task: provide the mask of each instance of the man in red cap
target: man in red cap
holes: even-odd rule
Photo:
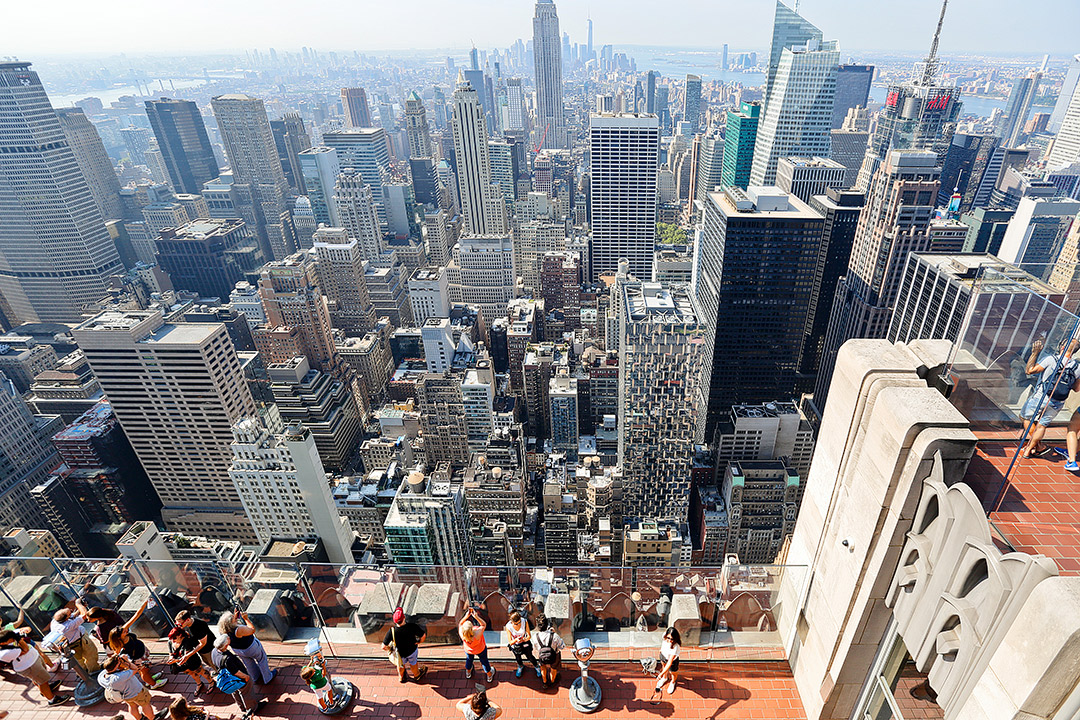
[[[417,682],[427,673],[428,667],[418,668],[418,652],[419,644],[423,642],[426,636],[426,630],[415,622],[406,622],[405,613],[401,607],[397,607],[392,615],[393,627],[384,635],[383,649],[388,652],[392,649],[396,649],[400,659],[398,669],[400,682],[405,683],[409,675]]]

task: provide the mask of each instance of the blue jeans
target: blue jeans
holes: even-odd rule
[[[266,653],[260,642],[256,639],[248,648],[242,649],[233,648],[233,652],[242,660],[250,676],[254,682],[267,683],[271,680],[271,674]]]
[[[487,647],[477,655],[474,655],[470,653],[466,653],[466,659],[465,664],[466,670],[471,670],[473,666],[474,658],[478,658],[486,673],[490,673],[492,670],[488,657],[488,652]]]

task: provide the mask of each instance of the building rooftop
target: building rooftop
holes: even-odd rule
[[[690,324],[697,322],[693,304],[687,288],[681,286],[667,287],[659,283],[624,283],[627,312],[631,319],[638,322],[648,320],[655,322],[678,322]]]

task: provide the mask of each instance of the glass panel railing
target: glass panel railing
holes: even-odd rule
[[[1064,429],[1080,401],[1080,393],[1073,393],[1062,402],[1053,401],[1046,391],[1049,373],[1027,372],[1034,367],[1060,366],[1065,360],[1072,340],[1080,339],[1080,319],[1063,307],[1069,295],[1020,272],[985,268],[972,285],[966,316],[953,345],[945,375],[952,385],[950,402],[965,415],[979,439],[1009,460],[994,472],[983,473],[971,484],[987,512],[996,511],[1024,445],[1031,439],[1025,418],[1034,415],[1044,426],[1048,442],[1060,445]],[[1024,267],[1039,278],[1051,271],[1038,267]]]
[[[317,639],[328,657],[384,658],[383,641],[397,606],[427,631],[423,654],[430,659],[460,659],[462,646],[457,627],[470,603],[487,626],[486,636],[492,659],[511,659],[502,631],[512,611],[521,612],[534,624],[542,612],[568,645],[585,636],[598,648],[598,659],[628,659],[655,656],[665,629],[673,625],[681,632],[688,659],[772,659],[783,658],[782,624],[792,621],[779,598],[780,584],[794,584],[796,597],[807,572],[803,566],[730,565],[719,567],[560,567],[552,568],[367,566],[209,559],[172,560],[0,558],[5,571],[0,581],[0,618],[13,622],[21,610],[29,621],[46,630],[54,612],[81,597],[86,605],[115,609],[126,622],[148,601],[148,606],[130,631],[144,642],[157,663],[168,651],[166,639],[180,611],[187,610],[215,631],[224,614],[242,608],[256,630],[256,636],[271,656],[301,656],[310,640]]]

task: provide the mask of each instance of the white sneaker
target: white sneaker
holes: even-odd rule
[[[667,694],[673,694],[675,687],[676,684],[674,680],[673,680],[668,684],[667,689]]]

